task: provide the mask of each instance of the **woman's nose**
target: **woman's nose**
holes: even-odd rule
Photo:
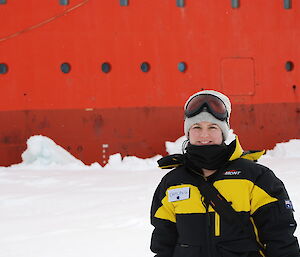
[[[209,134],[207,130],[206,129],[202,129],[200,135],[202,138],[208,138],[209,136]]]

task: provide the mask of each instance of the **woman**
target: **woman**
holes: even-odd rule
[[[296,228],[296,223],[293,216],[293,207],[283,184],[268,168],[253,162],[254,156],[244,154],[237,138],[228,145],[224,143],[228,136],[231,107],[230,100],[224,95],[214,90],[203,90],[190,97],[185,105],[185,113],[184,130],[188,140],[184,154],[164,157],[159,162],[160,167],[164,168],[177,167],[165,175],[158,186],[153,198],[151,213],[151,223],[155,228],[152,235],[151,250],[159,257],[263,257],[300,257],[298,240],[293,235]]]

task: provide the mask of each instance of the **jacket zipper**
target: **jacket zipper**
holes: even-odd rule
[[[208,252],[208,257],[211,257],[212,256],[211,251],[212,253],[211,248],[211,228],[212,230],[211,226],[212,228],[211,223],[211,219],[209,211],[208,212],[209,205],[207,205],[206,209],[207,221],[208,225],[207,234],[207,238],[208,248],[207,246]]]
[[[216,237],[220,236],[220,216],[216,211],[215,214],[215,236],[218,236]]]
[[[209,202],[205,202],[203,198],[203,201],[202,201],[205,207],[206,211],[208,228],[207,231],[207,250],[208,256],[206,257],[212,257],[212,236],[214,233],[212,232],[213,226],[212,227],[212,222],[209,211]],[[203,176],[204,180],[208,183],[209,183],[207,178]]]
[[[209,207],[209,203],[207,203],[205,202],[203,196],[201,199],[203,205],[204,205],[206,212],[207,227],[207,231],[206,235],[207,239],[207,250],[208,256],[206,257],[212,257],[211,250],[211,220],[209,210],[208,212]]]

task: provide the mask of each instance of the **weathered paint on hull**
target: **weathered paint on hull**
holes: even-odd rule
[[[0,165],[7,165],[20,161],[20,155],[25,148],[26,141],[31,135],[40,134],[47,135],[86,163],[97,161],[103,164],[109,154],[120,152],[124,155],[151,156],[164,151],[164,141],[177,139],[182,133],[182,106],[188,96],[203,88],[222,91],[230,97],[234,106],[231,123],[239,135],[245,149],[272,148],[276,142],[286,141],[291,138],[299,138],[300,33],[300,1],[293,1],[291,6],[284,5],[291,1],[241,0],[236,7],[231,0],[218,1],[196,0],[181,1],[171,0],[130,0],[125,7],[117,0],[70,0],[68,5],[61,5],[59,0],[28,0],[24,1],[2,1],[0,8],[1,24],[0,31]],[[151,66],[147,72],[141,70],[142,62],[146,62]],[[61,69],[63,63],[70,65],[69,73]],[[103,63],[109,63],[111,70],[101,69]],[[177,66],[185,62],[187,69],[183,71]],[[178,2],[186,3],[179,7]]]
[[[157,108],[146,107],[141,108],[98,109],[80,110],[44,110],[12,111],[0,112],[0,119],[6,126],[0,130],[0,165],[10,165],[21,161],[21,154],[26,148],[26,140],[33,135],[43,135],[48,136],[75,156],[87,164],[98,162],[104,165],[110,154],[121,152],[122,156],[133,155],[140,157],[149,157],[159,154],[165,155],[165,141],[173,141],[182,136],[183,115],[181,107]],[[293,138],[299,138],[300,132],[300,104],[296,103],[284,104],[234,105],[231,120],[231,126],[238,135],[244,149],[269,149],[274,147],[275,143]],[[285,115],[281,115],[284,109]]]

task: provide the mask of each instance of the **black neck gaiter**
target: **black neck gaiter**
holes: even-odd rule
[[[202,169],[215,170],[220,169],[229,159],[232,153],[232,145],[203,145],[199,146],[197,145],[193,145],[189,143],[186,148],[186,153],[184,154],[185,158],[185,164],[190,168],[194,170],[201,171]]]

